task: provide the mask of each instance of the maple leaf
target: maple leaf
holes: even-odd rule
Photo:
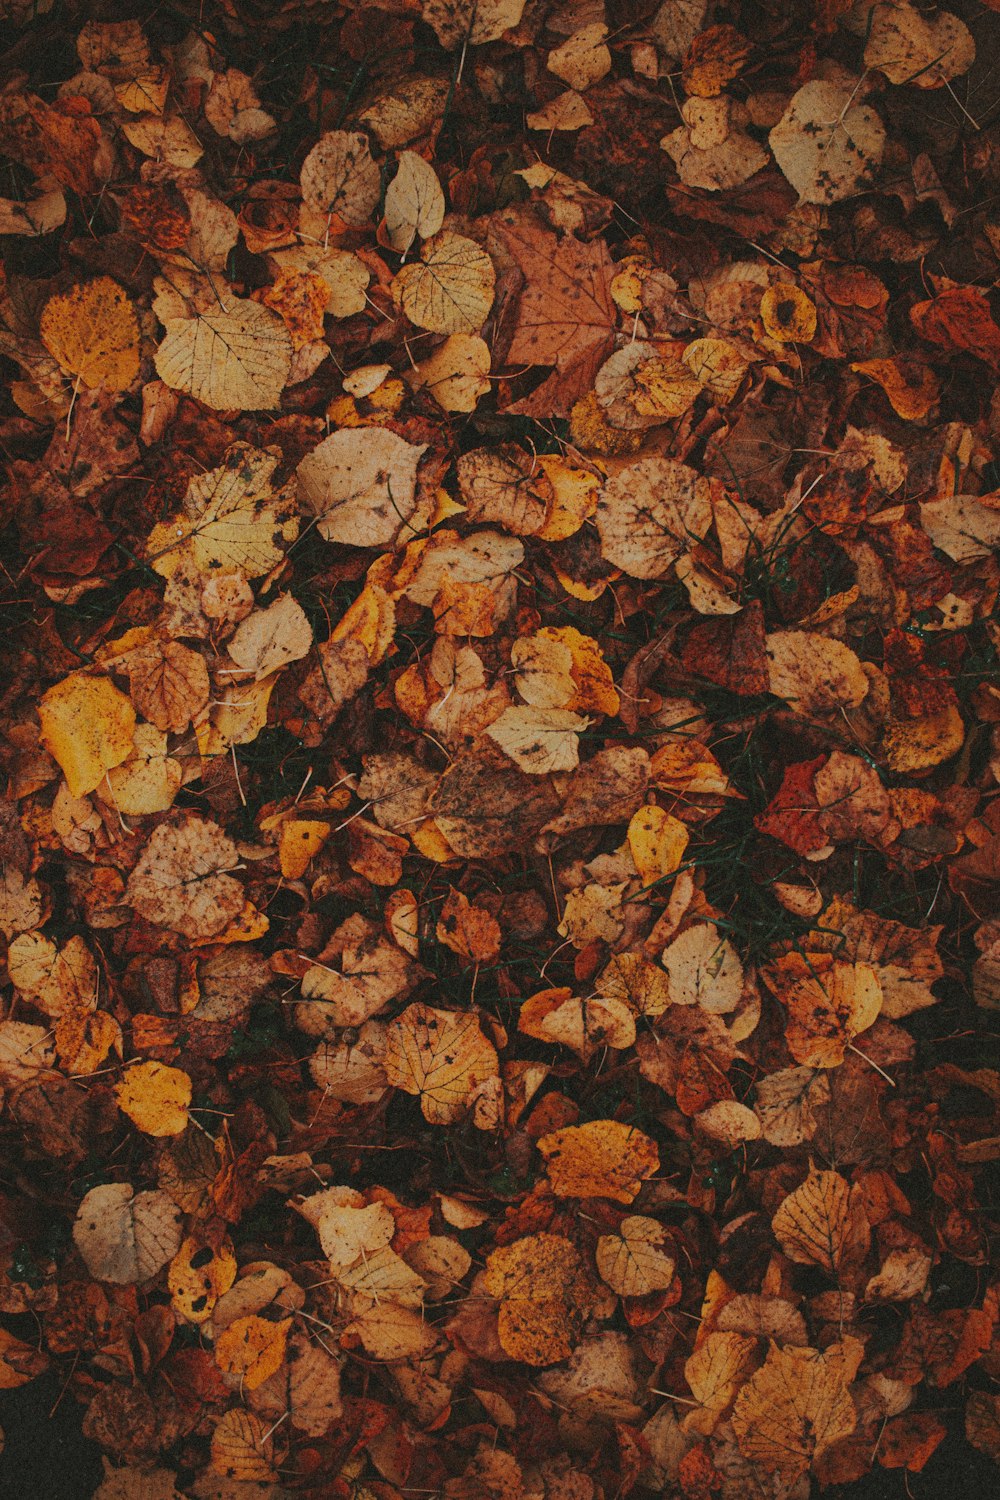
[[[554,367],[552,372],[532,394],[509,407],[510,412],[533,416],[567,416],[572,405],[591,387],[595,374],[608,353],[617,313],[610,293],[611,261],[603,240],[586,245],[569,236],[559,239],[532,218],[509,213],[497,217],[494,230],[526,279],[519,301],[515,334],[506,355],[510,364]]]

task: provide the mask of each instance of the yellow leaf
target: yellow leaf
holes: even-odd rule
[[[728,405],[736,395],[748,369],[748,361],[736,346],[723,339],[707,337],[691,341],[680,356],[682,361],[718,405]]]
[[[763,325],[768,336],[779,342],[810,342],[815,334],[817,326],[816,304],[794,283],[778,283],[766,289],[761,300],[760,309]]]
[[[233,1284],[236,1278],[237,1262],[231,1243],[226,1239],[217,1249],[197,1238],[189,1236],[183,1242],[170,1264],[167,1280],[175,1313],[186,1322],[199,1325],[209,1319],[217,1301]]]
[[[805,1182],[782,1201],[772,1220],[775,1237],[789,1258],[800,1264],[815,1265],[834,1275],[847,1254],[853,1250],[866,1251],[870,1236],[868,1222],[862,1206],[843,1177],[837,1171],[811,1171]]]
[[[133,752],[125,762],[109,771],[106,780],[97,787],[97,794],[124,815],[142,816],[168,810],[172,805],[183,780],[183,768],[180,761],[167,755],[168,735],[147,722],[136,725]]]
[[[256,1315],[234,1319],[219,1335],[215,1347],[216,1362],[224,1373],[239,1376],[242,1386],[248,1390],[254,1390],[279,1369],[284,1360],[288,1336],[293,1321],[290,1317],[274,1322]]]
[[[96,962],[79,935],[71,937],[61,949],[48,937],[38,931],[20,934],[9,945],[7,956],[8,975],[14,986],[49,1017],[58,1018],[69,1013],[80,1014],[89,1012],[96,1008],[99,977]]]
[[[82,797],[96,788],[107,771],[125,761],[132,751],[136,717],[132,703],[106,678],[77,671],[49,689],[38,704],[42,744],[60,765],[72,797]]]
[[[595,512],[600,482],[598,475],[586,469],[569,463],[558,455],[541,455],[538,460],[553,490],[553,497],[543,525],[535,534],[539,539],[547,541],[560,541],[578,532],[585,522]]]
[[[497,1051],[484,1035],[474,1014],[437,1010],[422,1004],[412,1004],[389,1026],[384,1066],[389,1083],[411,1094],[419,1095],[424,1116],[432,1124],[452,1124],[461,1119],[480,1085],[498,1075]]]
[[[937,403],[939,396],[939,382],[930,366],[913,359],[884,358],[852,363],[851,370],[868,376],[880,385],[896,414],[905,420],[919,421],[928,416]]]
[[[628,826],[627,837],[632,856],[644,886],[649,886],[677,870],[682,861],[689,842],[689,832],[685,824],[654,804],[646,804],[633,815]]]
[[[424,243],[420,262],[403,267],[397,274],[393,284],[394,294],[405,314],[415,326],[442,333],[478,333],[492,306],[496,279],[491,258],[473,240],[445,229]]]
[[[103,1066],[113,1048],[120,1057],[122,1050],[122,1032],[119,1023],[107,1011],[97,1010],[89,1013],[74,1012],[59,1019],[55,1027],[56,1049],[61,1066],[69,1076],[94,1074]]]
[[[139,327],[135,309],[122,288],[108,276],[101,276],[88,283],[74,285],[68,293],[53,295],[44,306],[40,323],[40,338],[63,371],[89,388],[102,386],[111,391],[125,391],[139,371]]]
[[[498,1328],[500,1342],[509,1357],[537,1367],[553,1364],[567,1357],[571,1351],[572,1314],[588,1301],[588,1290],[578,1252],[569,1240],[561,1235],[544,1232],[524,1237],[493,1251],[487,1259],[483,1283],[486,1292],[500,1301]]]
[[[864,1346],[859,1339],[848,1337],[824,1350],[771,1344],[765,1364],[738,1393],[731,1422],[742,1454],[752,1463],[760,1465],[766,1472],[780,1474],[786,1488],[791,1486],[827,1449],[853,1432],[857,1423],[856,1409],[848,1388],[863,1358]]]
[[[855,652],[841,642],[817,633],[787,629],[766,636],[770,691],[788,702],[795,711],[804,714],[828,713],[859,705],[869,692],[869,681]]]
[[[212,577],[238,568],[250,579],[264,576],[281,561],[284,554],[280,543],[295,540],[299,530],[294,489],[290,484],[273,491],[270,481],[279,460],[275,454],[238,442],[227,449],[221,465],[191,480],[181,510],[154,528],[147,541],[146,554],[154,571],[167,579],[189,562],[197,572]]]
[[[630,1204],[638,1194],[643,1180],[654,1175],[659,1167],[659,1155],[655,1142],[635,1128],[614,1120],[597,1120],[555,1131],[541,1137],[537,1144],[547,1163],[547,1171],[554,1193],[560,1197],[602,1197]]]
[[[419,364],[412,379],[418,387],[426,390],[445,412],[473,412],[480,399],[490,392],[489,375],[491,360],[489,346],[476,334],[454,333],[430,357]]]
[[[912,719],[890,720],[885,730],[883,749],[889,769],[900,774],[909,774],[928,769],[948,759],[961,749],[965,739],[965,726],[959,711],[954,705],[949,705],[937,713]]]
[[[684,1424],[687,1430],[707,1435],[716,1427],[723,1413],[733,1400],[745,1378],[757,1349],[757,1339],[736,1332],[714,1331],[708,1333],[685,1363],[685,1378],[699,1406],[688,1414]]]
[[[154,1061],[148,1061],[132,1065],[115,1089],[118,1106],[142,1132],[155,1137],[178,1135],[186,1129],[192,1093],[191,1079],[185,1071]]]
[[[331,831],[329,822],[292,819],[282,824],[279,834],[278,850],[281,873],[287,879],[299,879],[305,872],[312,859],[323,846]]]

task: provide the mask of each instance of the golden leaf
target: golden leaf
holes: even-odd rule
[[[844,1178],[834,1171],[813,1171],[802,1185],[783,1200],[773,1218],[772,1227],[776,1238],[789,1258],[801,1264],[816,1265],[832,1274],[838,1271],[845,1256],[866,1250],[869,1238],[869,1225],[862,1206]]]
[[[685,1364],[685,1378],[698,1404],[684,1419],[685,1429],[707,1435],[712,1432],[739,1390],[757,1353],[757,1339],[732,1331],[707,1333]]]
[[[383,1066],[389,1083],[419,1097],[423,1114],[431,1124],[451,1124],[461,1119],[480,1085],[498,1075],[497,1051],[484,1035],[474,1014],[437,1010],[422,1004],[412,1004],[389,1026]]]
[[[278,1370],[283,1362],[292,1319],[286,1318],[275,1322],[256,1315],[234,1319],[218,1336],[215,1347],[216,1362],[224,1373],[240,1377],[241,1386],[253,1391]]]
[[[75,284],[67,294],[56,294],[47,301],[41,315],[40,334],[42,342],[64,372],[91,389],[101,386],[113,391],[124,391],[137,376],[139,368],[139,325],[134,307],[122,288],[111,277],[101,276],[88,283]]]
[[[572,1314],[588,1298],[586,1281],[578,1253],[570,1241],[563,1236],[544,1232],[530,1235],[493,1251],[487,1259],[484,1280],[485,1291],[499,1300],[498,1332],[501,1344],[510,1357],[536,1367],[550,1365],[567,1357],[571,1351]]]
[[[732,1422],[740,1450],[747,1459],[791,1484],[833,1445],[853,1432],[858,1418],[848,1389],[865,1351],[862,1343],[851,1336],[822,1350],[771,1345],[764,1365],[737,1395]]]
[[[817,326],[817,316],[815,304],[795,283],[777,283],[768,288],[761,299],[760,312],[764,328],[769,337],[781,343],[792,342],[809,343],[815,335]]]
[[[217,306],[192,318],[171,319],[155,357],[156,372],[169,388],[187,393],[215,410],[262,411],[277,407],[291,368],[292,341],[281,317],[258,302],[241,300],[225,292]]]
[[[196,1237],[190,1236],[184,1240],[170,1264],[167,1281],[175,1313],[186,1322],[199,1325],[209,1319],[217,1301],[235,1282],[237,1270],[237,1261],[231,1244],[227,1239],[216,1249]]]
[[[635,813],[630,821],[627,833],[628,845],[643,885],[650,886],[677,870],[683,859],[690,836],[685,824],[655,804],[646,804]]]
[[[114,1089],[119,1107],[142,1132],[155,1137],[178,1135],[186,1129],[188,1122],[188,1109],[192,1096],[191,1076],[181,1070],[153,1060],[130,1065],[123,1080]]]
[[[98,786],[107,771],[125,761],[132,751],[136,717],[132,703],[106,678],[77,671],[54,685],[41,698],[38,709],[42,743],[62,769],[72,797],[83,797]]]
[[[538,1141],[538,1148],[546,1159],[548,1176],[555,1194],[560,1197],[602,1197],[628,1204],[636,1198],[644,1179],[651,1177],[659,1170],[659,1155],[655,1142],[635,1128],[614,1120],[595,1120],[579,1126],[570,1126],[542,1136]]]

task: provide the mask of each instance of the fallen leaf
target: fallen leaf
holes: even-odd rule
[[[119,1107],[142,1132],[155,1137],[178,1135],[186,1129],[189,1117],[188,1112],[192,1097],[191,1077],[182,1070],[151,1061],[133,1064],[115,1089],[115,1096]]]
[[[89,282],[74,285],[68,293],[51,296],[42,311],[40,333],[42,341],[64,371],[87,388],[102,387],[121,392],[129,387],[139,372],[139,326],[134,306],[120,285],[108,276],[100,276]]]
[[[650,1177],[659,1169],[659,1154],[655,1143],[639,1130],[615,1121],[600,1120],[577,1126],[571,1126],[542,1136],[536,1144],[546,1160],[546,1168],[553,1190],[557,1196],[582,1198],[601,1197],[628,1204],[638,1195],[643,1179]]]
[[[779,122],[769,133],[769,144],[780,169],[799,195],[800,203],[831,204],[867,190],[882,160],[886,131],[876,111],[867,105],[854,102],[852,92],[837,83],[814,79],[797,90]]]
[[[42,742],[63,770],[71,796],[81,797],[94,790],[109,770],[125,761],[131,752],[136,719],[132,703],[106,678],[77,671],[56,684],[43,695],[38,707]]]

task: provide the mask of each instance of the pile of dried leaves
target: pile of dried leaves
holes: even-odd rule
[[[802,1500],[817,1488],[932,1497],[1000,1457],[1000,1327],[995,1249],[1000,1135],[1000,677],[997,672],[1000,523],[1000,4],[760,0],[226,0],[151,8],[0,0],[10,31],[0,95],[4,516],[0,929],[3,934],[0,1388],[46,1382],[103,1458],[100,1500],[273,1500],[299,1493],[349,1500],[610,1500],[629,1495]]]

